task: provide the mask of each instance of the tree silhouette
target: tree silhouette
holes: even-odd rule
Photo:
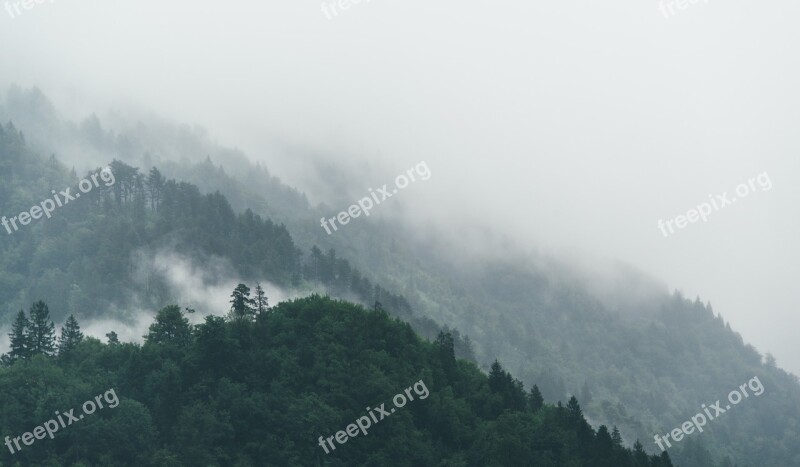
[[[41,354],[49,356],[55,354],[55,326],[50,317],[49,307],[41,300],[34,303],[29,311],[30,321],[28,336],[29,347],[31,356]]]
[[[115,331],[111,331],[105,335],[107,337],[109,346],[110,345],[115,345],[120,343],[118,337],[117,333]]]
[[[534,384],[530,391],[529,402],[532,412],[536,413],[543,407],[544,403],[543,397],[537,385]]]
[[[254,307],[255,301],[250,298],[250,289],[244,284],[239,283],[231,295],[231,306],[230,315],[232,319],[251,319],[255,313]]]
[[[170,305],[159,311],[156,317],[155,323],[150,325],[148,335],[144,336],[148,343],[173,343],[181,345],[185,345],[190,341],[191,335],[191,330],[188,319],[186,319],[180,307],[176,305]]]
[[[10,352],[9,354],[12,361],[29,358],[30,352],[28,338],[28,330],[30,323],[23,310],[20,310],[12,326],[12,330],[9,335],[10,339]]]
[[[255,310],[258,316],[260,316],[268,310],[268,299],[263,289],[258,282],[255,291],[255,298],[254,300]]]
[[[70,315],[61,331],[61,335],[58,344],[58,354],[62,355],[71,350],[83,340],[84,336],[81,331],[78,323],[74,316]]]

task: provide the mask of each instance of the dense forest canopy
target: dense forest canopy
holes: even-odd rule
[[[36,327],[21,328],[23,339],[14,345],[0,374],[0,386],[4,395],[0,423],[3,433],[21,434],[51,418],[53,408],[79,407],[83,400],[112,389],[117,402],[57,431],[54,436],[13,453],[4,451],[0,465],[206,466],[392,465],[672,467],[668,454],[647,456],[638,442],[633,450],[625,448],[617,428],[590,428],[575,397],[556,406],[545,405],[535,386],[529,392],[496,361],[487,377],[473,363],[455,358],[452,335],[441,333],[432,343],[419,338],[408,325],[377,309],[368,311],[359,306],[315,295],[263,309],[259,314],[240,288],[233,293],[230,317],[207,316],[202,324],[191,326],[180,306],[172,305],[159,311],[142,345],[84,338],[76,321],[64,328],[60,342],[51,337],[44,349],[35,346]],[[332,433],[363,414],[365,405],[388,399],[413,381],[424,381],[427,395],[375,424],[366,434],[326,452],[317,443],[318,437]],[[30,308],[31,322],[49,319],[46,303],[38,302]]]

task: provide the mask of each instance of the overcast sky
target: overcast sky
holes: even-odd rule
[[[462,221],[483,223],[532,247],[554,251],[587,252],[632,263],[692,297],[700,294],[761,352],[772,352],[783,367],[800,374],[799,252],[800,148],[799,66],[800,4],[786,0],[767,2],[700,0],[666,19],[657,0],[610,2],[575,0],[569,2],[364,0],[328,19],[319,0],[213,2],[198,0],[153,1],[48,0],[18,14],[0,10],[0,85],[39,86],[71,118],[121,105],[151,110],[174,121],[204,125],[220,143],[242,148],[288,182],[302,185],[302,179],[273,147],[280,142],[338,155],[349,164],[378,156],[388,165],[402,170],[424,159],[434,174],[425,186],[402,195],[419,202],[413,219],[457,226]],[[737,185],[766,172],[773,189],[758,190],[665,238],[657,225],[727,191],[732,198]]]

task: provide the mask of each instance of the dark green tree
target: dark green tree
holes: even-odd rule
[[[28,330],[30,323],[23,310],[20,310],[12,326],[12,330],[9,335],[10,339],[10,351],[9,355],[12,361],[29,358],[30,352],[28,337]]]
[[[28,340],[31,356],[41,354],[49,356],[54,355],[56,346],[55,337],[55,326],[50,317],[49,307],[41,300],[34,303],[29,311],[30,321],[28,336]]]
[[[230,315],[231,319],[252,319],[255,312],[254,307],[255,301],[250,298],[250,288],[240,282],[231,294],[231,304]]]
[[[491,366],[488,381],[489,387],[492,392],[500,392],[504,388],[505,378],[505,372],[502,367],[498,360],[495,360]]]
[[[575,396],[571,396],[567,404],[568,416],[572,421],[577,422],[583,419],[583,415],[582,410],[578,401]]]
[[[635,467],[649,467],[650,464],[647,453],[644,450],[642,445],[638,439],[637,439],[633,447],[633,458]]]
[[[157,168],[153,167],[148,175],[146,183],[150,200],[150,206],[153,211],[157,211],[160,203],[165,183],[165,179]]]
[[[614,447],[612,438],[606,426],[601,424],[597,432],[594,444],[593,455],[595,459],[593,465],[614,467],[613,462]]]
[[[120,343],[118,337],[117,333],[115,331],[111,331],[105,335],[107,337],[109,346],[110,345],[116,345]]]
[[[255,295],[254,302],[255,310],[258,316],[262,316],[268,309],[268,299],[263,289],[258,282],[255,291]]]
[[[72,314],[70,315],[61,330],[61,333],[58,344],[58,354],[62,355],[71,350],[83,340],[84,336],[77,321]]]
[[[544,403],[543,397],[537,385],[535,383],[530,391],[529,397],[528,398],[530,407],[532,412],[536,413],[543,407]]]
[[[444,370],[448,377],[452,377],[456,368],[456,361],[454,347],[454,342],[452,334],[440,331],[434,343],[441,363]]]
[[[613,428],[611,437],[614,444],[618,448],[623,446],[623,440],[619,431],[616,425]]]
[[[154,323],[150,325],[149,332],[145,337],[147,343],[158,343],[162,344],[169,343],[184,345],[190,341],[191,335],[191,330],[188,319],[184,317],[184,315],[180,307],[176,305],[170,305],[159,311],[157,315]]]

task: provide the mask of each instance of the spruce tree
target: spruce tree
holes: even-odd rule
[[[440,362],[447,376],[451,378],[456,370],[457,366],[454,348],[454,340],[452,335],[448,332],[440,331],[434,343],[434,347],[436,348]]]
[[[633,447],[633,458],[635,467],[649,467],[649,458],[644,450],[642,445],[638,439],[637,439]]]
[[[24,311],[20,310],[12,326],[12,331],[9,335],[10,339],[10,347],[11,347],[9,355],[12,361],[29,358],[30,354],[30,348],[28,338],[28,330],[30,325],[30,321],[27,318]]]
[[[582,410],[575,396],[571,396],[567,404],[567,408],[568,410],[569,416],[574,422],[578,422],[583,419],[583,415]]]
[[[532,412],[536,413],[543,407],[544,403],[543,397],[537,385],[535,383],[530,391],[529,400],[530,405]]]
[[[70,315],[61,330],[61,333],[58,344],[58,351],[59,355],[62,355],[74,348],[83,340],[84,336],[81,331],[78,323],[74,316]]]
[[[623,440],[619,431],[616,425],[613,427],[612,436],[612,440],[615,446],[620,447],[624,446],[623,445]]]
[[[41,300],[34,303],[29,311],[30,323],[28,335],[29,339],[30,351],[30,356],[41,354],[49,356],[55,354],[55,326],[50,317],[49,309],[45,303]]]
[[[594,456],[597,461],[605,461],[604,464],[608,466],[607,462],[613,459],[614,446],[612,438],[606,426],[601,424],[597,431],[596,438],[594,444]]]
[[[162,194],[165,184],[165,179],[157,168],[153,167],[149,173],[146,183],[148,188],[150,200],[151,208],[153,211],[157,211],[162,198]]]
[[[505,372],[502,367],[498,360],[495,360],[491,367],[488,379],[488,382],[490,390],[495,393],[502,391],[505,386]]]

